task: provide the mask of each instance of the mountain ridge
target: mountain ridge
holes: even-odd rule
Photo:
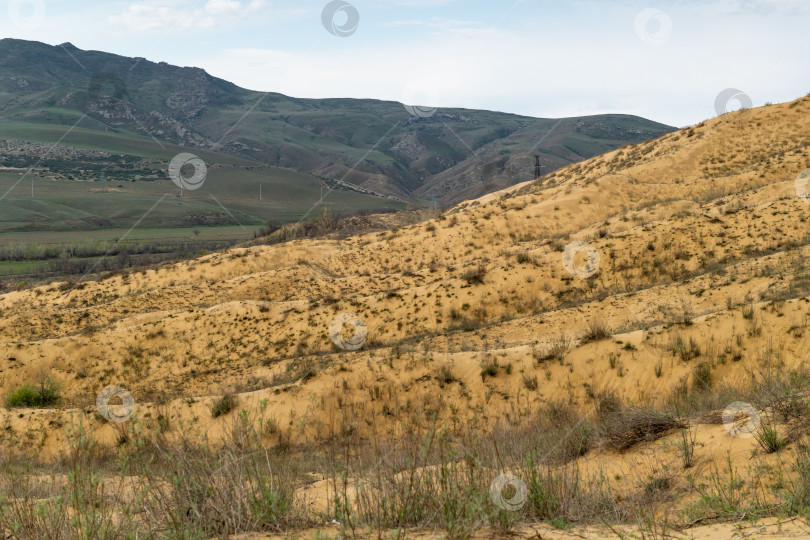
[[[543,173],[630,143],[651,139],[674,128],[631,115],[600,115],[578,118],[548,119],[527,117],[509,113],[445,107],[423,117],[411,115],[402,104],[383,100],[342,98],[302,99],[277,93],[247,90],[196,67],[180,66],[97,51],[85,51],[68,42],[57,46],[7,38],[0,41],[0,113],[10,120],[31,124],[56,124],[69,126],[84,113],[98,130],[114,130],[150,136],[156,140],[194,148],[223,152],[269,165],[315,174],[329,181],[343,180],[356,185],[369,184],[382,194],[416,202],[436,198],[448,204],[533,178],[535,153],[541,156]]]

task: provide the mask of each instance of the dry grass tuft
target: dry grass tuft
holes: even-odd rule
[[[684,423],[671,415],[651,408],[635,407],[628,407],[615,411],[609,412],[601,416],[600,433],[604,440],[611,446],[620,451],[626,450],[640,443],[655,441],[674,429],[686,427]]]

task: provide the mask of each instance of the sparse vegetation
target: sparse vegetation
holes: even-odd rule
[[[752,138],[733,114],[660,140],[631,145],[492,197],[464,203],[445,212],[423,210],[380,216],[336,216],[322,204],[296,225],[272,224],[248,246],[213,252],[190,262],[128,270],[135,253],[121,255],[124,272],[46,284],[20,276],[3,278],[4,290],[21,289],[0,298],[0,350],[7,411],[0,452],[0,531],[16,537],[115,538],[216,538],[242,534],[367,536],[388,537],[412,531],[456,538],[509,535],[537,522],[577,537],[585,524],[630,539],[698,535],[695,525],[727,526],[742,537],[749,521],[766,516],[810,516],[809,408],[806,339],[810,325],[810,237],[806,204],[786,191],[786,180],[810,166],[801,138],[808,118],[806,105],[773,105]],[[136,413],[124,423],[109,422],[93,411],[97,390],[119,384],[136,396]],[[752,405],[763,421],[752,437],[736,437],[725,412],[737,402]],[[338,345],[333,324],[344,314],[369,332],[358,350]],[[508,474],[514,480],[500,492],[507,498],[526,492],[521,508],[504,511],[490,491],[494,478]],[[599,253],[599,273],[585,277],[580,271],[592,254],[573,242],[589,242]],[[428,145],[440,122],[413,119]],[[211,231],[196,223],[183,234],[202,242]],[[748,407],[731,420],[741,429],[753,415]],[[394,135],[379,144],[383,151],[399,143]],[[200,203],[190,195],[174,207]],[[40,370],[56,378],[29,378]]]
[[[681,362],[688,362],[693,359],[697,358],[701,356],[701,351],[697,342],[694,338],[690,337],[687,344],[679,334],[673,338],[670,347],[670,349],[676,357],[678,357]]]
[[[585,343],[610,339],[612,335],[609,328],[604,320],[600,318],[595,318],[590,320],[585,334],[582,339],[582,342]]]
[[[686,425],[680,429],[681,440],[678,442],[682,463],[685,470],[695,465],[695,447],[697,436],[697,427]]]
[[[527,389],[531,391],[535,391],[539,388],[539,384],[537,376],[533,376],[523,375],[523,381],[524,385]]]
[[[492,360],[486,360],[481,363],[481,375],[482,381],[485,381],[487,377],[496,377],[500,369],[500,367],[496,361]]]
[[[442,364],[439,368],[436,378],[442,388],[445,385],[455,382],[457,379],[453,373],[452,368],[449,364]]]
[[[461,279],[465,280],[469,285],[478,284],[484,284],[484,279],[487,273],[486,267],[482,265],[479,265],[474,268],[466,270],[461,275]]]
[[[746,306],[742,306],[742,315],[744,319],[749,320],[753,320],[754,316],[754,309],[753,305],[750,304]]]
[[[788,441],[780,435],[778,431],[774,425],[767,421],[763,421],[759,428],[754,435],[761,448],[768,453],[777,452],[781,450],[787,445]]]
[[[212,418],[217,418],[226,415],[234,409],[237,403],[237,398],[233,394],[227,393],[220,398],[220,399],[216,401],[211,410],[211,414]]]
[[[566,353],[570,347],[571,341],[565,334],[561,334],[555,338],[546,346],[543,352],[534,351],[534,359],[539,363],[543,363],[551,360],[555,360],[561,363],[564,359]]]

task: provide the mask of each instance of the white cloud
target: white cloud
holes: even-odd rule
[[[716,3],[721,12],[731,13],[753,13],[762,15],[767,14],[789,14],[806,13],[810,12],[810,3],[806,0],[720,0]]]
[[[434,17],[433,18],[421,20],[421,19],[400,20],[380,23],[382,27],[393,27],[420,26],[434,28],[452,28],[475,27],[480,27],[483,25],[479,21],[445,19]]]
[[[173,2],[169,5],[137,4],[130,5],[123,13],[109,17],[109,21],[114,24],[120,24],[137,31],[146,31],[165,28],[196,29],[209,28],[224,21],[235,20],[259,11],[268,6],[267,0],[253,0],[244,3],[237,0],[208,0],[201,10],[194,2]]]
[[[410,7],[440,6],[448,5],[453,3],[457,0],[387,0],[387,3],[395,6]]]
[[[183,29],[198,28],[207,28],[214,25],[215,19],[210,16],[206,16],[199,10],[192,11],[163,6],[157,6],[142,4],[135,4],[129,6],[121,15],[109,17],[109,21],[114,24],[120,24],[137,31],[145,31],[163,28],[179,28]]]
[[[630,23],[626,32],[611,38],[610,47],[595,47],[590,40],[571,39],[566,28],[528,34],[501,30],[468,28],[451,30],[419,40],[368,48],[363,41],[344,41],[339,48],[289,51],[265,49],[231,49],[193,61],[214,75],[228,79],[244,87],[308,98],[341,97],[372,98],[401,101],[407,88],[415,83],[433,90],[442,107],[480,108],[543,116],[572,116],[601,113],[631,113],[674,125],[688,125],[713,116],[714,98],[723,88],[740,87],[758,104],[795,98],[808,91],[800,86],[802,78],[810,88],[803,66],[801,49],[791,56],[782,56],[780,65],[772,60],[780,51],[780,44],[767,33],[758,36],[744,53],[719,57],[706,56],[706,47],[715,37],[674,40],[662,47],[650,47],[637,38]],[[738,34],[721,36],[731,43],[753,39],[750,30],[741,27]]]
[[[230,13],[237,13],[242,10],[242,6],[240,2],[235,0],[209,0],[204,7],[205,12],[216,15]]]

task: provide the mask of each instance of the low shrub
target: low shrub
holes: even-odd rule
[[[483,284],[487,271],[483,265],[480,265],[475,268],[470,269],[461,274],[461,278],[466,281],[469,285],[478,284]]]
[[[46,407],[58,404],[61,400],[60,389],[59,385],[49,377],[37,385],[27,383],[9,393],[6,400],[7,408],[30,407]]]
[[[586,343],[610,339],[612,335],[609,328],[604,320],[599,318],[590,320],[588,328],[582,339],[582,344]]]
[[[222,396],[214,405],[211,410],[212,418],[216,418],[225,415],[235,408],[237,401],[237,397],[229,393]]]
[[[672,415],[651,408],[635,407],[627,407],[616,411],[608,412],[601,416],[600,429],[603,439],[614,448],[621,451],[629,449],[639,443],[657,440],[673,429],[686,427],[683,423]]]

